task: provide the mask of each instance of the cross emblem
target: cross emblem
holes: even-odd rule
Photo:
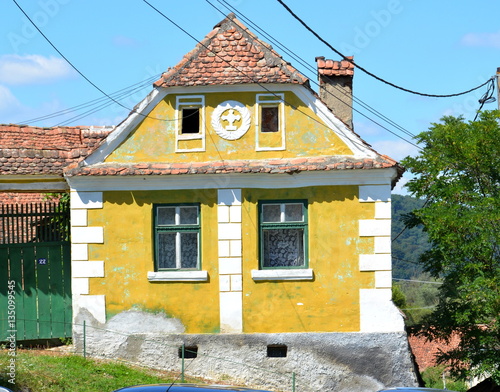
[[[240,120],[241,118],[242,117],[238,114],[234,114],[234,110],[233,109],[229,109],[228,114],[223,116],[221,116],[221,119],[228,121],[229,125],[224,128],[229,131],[233,131],[237,130],[237,128],[234,124],[234,122]]]

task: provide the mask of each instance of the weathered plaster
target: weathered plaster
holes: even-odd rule
[[[151,112],[124,141],[121,145],[106,157],[105,162],[118,162],[122,163],[137,162],[163,162],[167,161],[188,162],[216,161],[235,158],[236,151],[238,159],[268,159],[276,157],[276,151],[258,151],[255,132],[247,132],[240,138],[236,140],[227,140],[220,138],[210,126],[205,127],[207,134],[204,151],[198,151],[194,153],[177,153],[175,148],[176,135],[175,122],[166,122],[165,126],[159,127],[157,118],[175,118],[176,95],[167,95]],[[286,104],[284,110],[287,123],[286,134],[286,149],[279,153],[282,158],[315,155],[319,149],[323,155],[353,155],[353,151],[342,140],[336,133],[292,92],[284,92]],[[226,92],[205,93],[205,119],[211,118],[213,112],[218,105],[225,101],[234,99],[242,103],[254,116],[257,96],[255,92]],[[300,108],[300,112],[293,108]],[[254,117],[251,123],[256,122]]]
[[[217,243],[218,239],[217,230],[212,230],[212,223],[217,222],[217,191],[210,190],[169,191],[103,192],[103,210],[89,210],[89,225],[104,226],[106,238],[114,239],[100,244],[89,244],[89,256],[91,260],[104,260],[104,278],[90,278],[90,294],[106,295],[106,314],[117,314],[137,306],[154,311],[162,311],[182,321],[188,333],[211,333],[220,329]],[[184,279],[149,279],[154,271],[154,251],[152,234],[153,218],[153,203],[188,203],[201,202],[201,242],[202,246],[201,266],[207,277],[200,281],[183,281]]]
[[[243,189],[243,271],[258,270],[258,219],[257,204],[259,200],[280,200],[309,199],[308,210],[309,236],[309,272],[314,271],[314,278],[303,281],[278,279],[254,280],[251,274],[243,273],[243,331],[249,333],[308,332],[354,332],[360,329],[359,288],[374,288],[374,273],[360,272],[358,264],[358,254],[373,252],[373,240],[358,238],[358,219],[372,217],[374,213],[374,205],[370,203],[358,203],[358,187],[338,186],[325,186],[294,189]]]

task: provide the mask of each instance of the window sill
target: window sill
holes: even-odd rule
[[[313,280],[314,276],[312,269],[277,269],[273,270],[272,269],[268,270],[251,270],[253,281],[271,281],[269,280],[275,281],[298,280]]]
[[[197,282],[195,281],[201,282],[208,281],[208,275],[207,271],[161,271],[157,272],[148,272],[147,278],[151,282]]]

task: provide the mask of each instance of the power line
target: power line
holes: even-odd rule
[[[314,74],[318,71],[302,58],[256,24],[233,6],[232,6],[225,0],[217,0],[220,4],[224,3],[223,5],[229,10],[237,14],[248,23],[252,25],[255,29],[259,31],[283,51],[287,53],[305,68]],[[351,95],[354,101],[377,116],[411,137],[415,137],[415,135],[381,113],[368,104],[364,102],[353,94]],[[330,92],[316,82],[311,79],[315,85],[322,89],[327,93],[333,96]],[[348,94],[337,86],[335,88],[347,97]],[[352,106],[343,101],[339,98],[335,97],[348,106],[355,110]],[[210,5],[222,13],[222,11],[206,0]]]
[[[395,136],[412,145],[418,149],[422,149],[419,146],[392,131],[372,118],[363,113],[357,109],[348,104],[344,101],[337,97],[334,97],[348,106],[356,112],[367,119]],[[222,11],[213,5],[210,1],[206,0],[206,2],[216,9],[222,14],[225,15]],[[408,131],[405,130],[403,131],[413,138],[415,136]],[[309,117],[307,114],[298,109],[296,110]],[[151,6],[146,0],[142,0],[149,5],[156,10],[153,6]],[[268,91],[265,87],[258,83],[257,84],[262,87]],[[327,91],[327,93],[333,96],[334,95]],[[190,36],[194,39],[189,33],[186,33]],[[300,57],[296,56],[302,61],[303,61]],[[396,127],[402,128],[396,124]],[[169,21],[171,20],[165,16]],[[240,69],[238,71],[243,73]],[[346,94],[344,91],[343,93],[345,96]],[[160,14],[162,13],[157,10]],[[181,28],[182,31],[186,31],[184,30]],[[173,24],[178,26],[175,23]],[[364,105],[369,106],[363,103]],[[319,86],[315,81],[315,83]],[[368,110],[373,111],[369,109]],[[393,120],[388,120],[391,121]]]
[[[390,82],[370,72],[353,61],[344,55],[339,51],[332,46],[310,27],[297,15],[281,0],[277,0],[292,16],[317,38],[328,47],[340,56],[345,60],[348,61],[354,65],[359,69],[368,75],[380,81],[397,89],[413,94],[427,97],[444,98],[453,97],[463,95],[469,93],[478,89],[484,86],[488,83],[493,79],[493,77],[484,83],[478,86],[465,91],[459,93],[449,94],[428,94],[419,92],[405,88]]]
[[[130,109],[109,95],[100,88],[94,83],[84,74],[66,57],[64,55],[51,41],[41,30],[27,14],[23,9],[17,2],[16,0],[12,0],[19,9],[29,21],[43,37],[62,58],[81,76],[90,84],[109,99],[120,106],[130,111],[130,112],[134,112],[146,118],[152,118],[139,112],[134,109]],[[164,120],[159,118],[153,118],[157,120]]]
[[[108,104],[102,105],[103,102],[110,101],[106,96],[99,98],[82,103],[78,105],[55,112],[42,116],[22,121],[21,123],[25,124],[33,122],[47,120],[53,118],[62,116],[79,110],[98,105],[94,110],[94,112],[108,106]],[[111,96],[115,97],[115,99],[129,96],[150,84],[154,80],[155,80],[160,76],[156,75],[142,81],[126,87],[115,92],[110,94]],[[56,125],[59,126],[60,124]]]
[[[191,38],[196,42],[201,45],[208,50],[209,48],[199,41],[192,35],[183,28],[176,23],[170,18],[155,7],[146,0],[142,1],[154,10],[160,15],[171,23]],[[266,91],[278,98],[282,99],[281,98],[262,84],[255,80],[244,72],[236,67],[233,66],[223,59],[216,53],[212,52],[214,55],[230,66],[235,70],[242,74],[249,79]],[[357,112],[361,115],[365,117],[382,128],[387,130],[387,131],[413,145],[418,148],[420,147],[405,139],[390,130],[386,127],[372,119],[366,115],[358,111]],[[298,108],[289,102],[283,100],[283,102],[309,118],[313,121],[325,127],[325,125]],[[351,139],[351,142],[360,146],[365,147],[367,146]]]
[[[401,281],[412,282],[417,283],[434,284],[440,285],[444,284],[442,282],[426,281],[418,280],[406,279],[392,278],[392,280]]]

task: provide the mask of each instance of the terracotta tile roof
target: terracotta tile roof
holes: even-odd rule
[[[43,128],[9,124],[10,125],[0,125],[0,175],[55,175],[62,176],[63,168],[74,162],[82,160],[100,144],[113,128],[106,127],[65,127]]]
[[[308,79],[302,75],[273,50],[271,46],[260,40],[252,33],[231,13],[222,21],[190,52],[174,67],[165,72],[159,80],[153,84],[157,87],[184,86],[227,85],[249,83],[282,83],[309,84]]]
[[[285,159],[250,160],[238,160],[207,162],[170,163],[113,164],[113,163],[98,164],[90,166],[74,165],[65,170],[65,176],[117,176],[140,175],[168,175],[191,174],[217,174],[240,173],[286,173],[291,174],[306,171],[349,170],[386,168],[393,167],[400,167],[397,163],[388,157],[382,156],[375,159],[357,159],[345,156],[321,156],[319,157],[305,157]]]
[[[43,202],[47,200],[47,193],[25,192],[0,192],[0,205],[13,204],[23,204],[38,203]]]
[[[455,348],[459,345],[460,339],[459,335],[457,334],[452,336],[451,341],[447,344],[444,342],[432,341],[428,341],[425,337],[412,335],[408,337],[410,346],[418,366],[420,372],[422,372],[429,367],[433,367],[437,365],[436,360],[436,355],[441,351],[445,352]]]
[[[339,61],[329,60],[322,57],[316,57],[317,66],[319,75],[332,76],[338,76],[345,75],[354,76],[354,64],[346,60]],[[353,56],[346,56],[347,59],[353,60]]]

